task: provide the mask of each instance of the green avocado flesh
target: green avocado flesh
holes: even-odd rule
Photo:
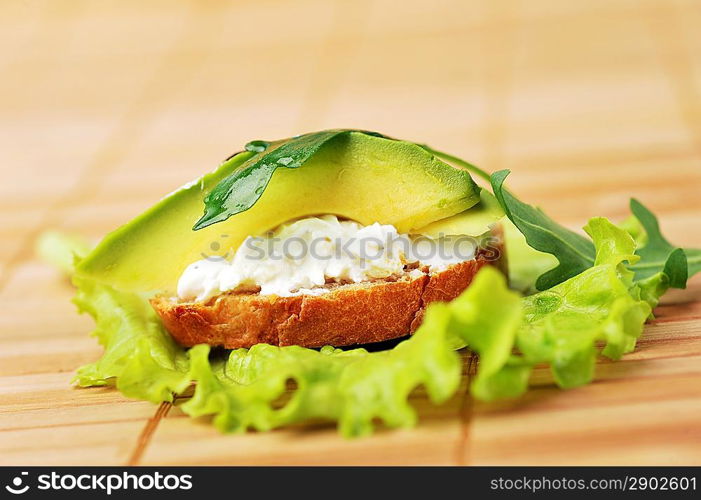
[[[504,213],[497,200],[492,194],[485,190],[481,190],[479,203],[472,207],[458,214],[439,220],[433,222],[423,227],[413,230],[412,233],[435,237],[455,235],[462,235],[477,236],[482,235],[487,232],[498,222],[504,217]]]
[[[226,220],[197,231],[191,229],[203,213],[203,198],[216,184],[253,156],[251,152],[240,153],[224,163],[215,171],[171,194],[139,216],[110,234],[79,264],[76,274],[93,278],[123,290],[146,292],[174,292],[178,279],[186,267],[193,262],[212,255],[230,255],[247,236],[262,234],[291,219],[320,214],[333,214],[354,220],[366,225],[376,222],[395,225],[403,234],[464,211],[480,201],[480,190],[467,171],[450,166],[413,143],[382,138],[354,132],[329,141],[301,167],[277,169],[260,199],[249,209]]]

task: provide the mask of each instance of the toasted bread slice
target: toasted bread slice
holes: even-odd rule
[[[187,347],[202,343],[231,349],[251,346],[258,343],[266,343],[279,346],[296,345],[307,347],[320,347],[326,345],[341,346],[379,342],[404,336],[414,332],[421,323],[426,305],[435,301],[450,301],[459,295],[471,282],[483,265],[495,265],[504,269],[503,252],[499,249],[490,257],[480,251],[475,260],[458,263],[439,273],[410,273],[370,282],[328,285],[329,290],[322,294],[285,297],[246,292],[226,292],[203,302],[181,302],[174,298],[159,296],[152,299],[151,304],[162,319],[166,328],[179,344]]]

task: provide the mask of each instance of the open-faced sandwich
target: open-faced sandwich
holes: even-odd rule
[[[78,268],[129,289],[158,292],[151,302],[170,334],[183,346],[202,344],[231,348],[250,347],[259,343],[313,347],[365,344],[406,336],[417,329],[428,303],[455,299],[485,264],[505,269],[505,258],[496,200],[478,187],[467,170],[444,162],[418,145],[359,131],[330,131],[271,143],[256,141],[224,163],[216,172],[170,196],[136,220],[109,236]],[[203,198],[207,212],[202,216]]]
[[[533,365],[549,364],[555,383],[566,389],[592,381],[597,355],[617,359],[632,349],[660,296],[670,287],[684,288],[687,278],[701,268],[701,251],[674,247],[661,234],[655,217],[637,201],[631,200],[632,217],[620,227],[603,218],[592,218],[584,228],[586,235],[564,228],[537,209],[520,201],[504,187],[507,170],[490,175],[460,159],[418,144],[359,130],[329,130],[272,142],[253,141],[215,170],[171,193],[141,215],[105,237],[93,250],[78,256],[72,278],[79,291],[74,302],[97,319],[96,335],[106,349],[103,358],[78,370],[77,381],[82,386],[113,384],[128,396],[155,401],[173,401],[173,395],[194,393],[181,407],[192,416],[211,415],[222,430],[268,429],[311,418],[337,420],[344,435],[368,434],[378,420],[389,426],[411,426],[417,419],[406,399],[419,385],[438,404],[458,391],[462,370],[458,350],[467,347],[479,356],[479,368],[469,387],[475,398],[516,397],[526,390]]]

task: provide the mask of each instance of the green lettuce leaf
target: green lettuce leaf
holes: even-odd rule
[[[595,251],[595,265],[576,276],[545,291],[519,299],[518,308],[514,304],[504,282],[490,277],[489,292],[475,290],[472,286],[450,305],[456,316],[463,314],[467,305],[479,303],[479,297],[495,297],[494,302],[505,305],[480,317],[482,324],[476,328],[466,324],[454,330],[480,357],[480,366],[470,391],[479,399],[488,400],[518,396],[527,389],[528,376],[535,365],[548,364],[558,387],[569,388],[589,383],[593,379],[597,355],[602,354],[615,360],[633,349],[651,309],[650,305],[640,297],[639,287],[632,282],[632,272],[623,264],[639,259],[634,254],[635,242],[628,233],[602,218],[594,218],[584,228],[592,238]],[[475,331],[483,331],[489,340],[487,346],[469,336]],[[494,345],[498,346],[498,356],[493,353]],[[520,314],[523,320],[513,321]],[[479,274],[485,276],[486,270]]]
[[[138,294],[120,291],[90,279],[74,277],[74,285],[78,288],[74,301],[80,312],[87,312],[95,319],[96,327],[93,333],[105,350],[103,356],[96,362],[79,368],[74,381],[81,386],[115,385],[119,390],[127,396],[154,402],[171,401],[174,393],[181,393],[191,384],[187,374],[188,362],[185,351],[179,347],[165,329],[146,298]]]
[[[265,430],[309,419],[337,420],[342,435],[353,437],[371,434],[375,419],[381,420],[387,427],[405,427],[415,425],[416,415],[406,399],[417,386],[424,386],[431,401],[441,403],[455,393],[460,381],[460,359],[450,346],[447,306],[442,304],[427,313],[424,324],[413,337],[402,342],[391,350],[370,353],[363,349],[344,350],[326,347],[318,351],[295,346],[279,347],[262,344],[232,351],[228,359],[210,363],[207,346],[197,346],[190,350],[192,364],[191,377],[197,381],[194,397],[183,405],[183,410],[193,416],[214,415],[214,424],[223,431]],[[278,408],[272,404],[284,395],[291,380],[295,387],[285,404]]]
[[[605,343],[603,354],[614,359],[633,349],[651,309],[649,304],[641,299],[639,289],[632,281],[632,274],[623,263],[638,260],[634,254],[635,244],[631,236],[604,218],[594,218],[584,228],[591,235],[596,247],[596,265],[579,275],[546,291],[524,298],[527,320],[519,333],[517,345],[525,357],[533,362],[550,362],[556,381],[564,388],[588,382],[591,378],[596,351],[595,344],[600,341]]]
[[[74,280],[78,290],[75,302],[81,310],[95,317],[97,327],[94,333],[105,349],[102,359],[79,369],[75,381],[81,386],[115,385],[125,396],[154,402],[172,401],[174,395],[183,393],[194,381],[197,385],[193,396],[182,408],[192,416],[213,415],[215,425],[223,431],[266,430],[313,418],[338,421],[341,433],[349,437],[370,434],[376,418],[391,428],[415,425],[416,414],[407,401],[411,392],[419,386],[424,386],[431,401],[441,403],[455,393],[460,381],[460,357],[455,353],[447,324],[450,316],[440,309],[448,307],[442,304],[428,312],[423,325],[415,335],[390,350],[370,353],[364,349],[343,350],[326,347],[319,351],[295,346],[281,347],[259,344],[250,349],[240,349],[229,352],[228,359],[215,356],[210,360],[208,346],[202,345],[186,350],[177,345],[165,330],[145,297],[132,293],[121,292],[89,279]],[[275,401],[284,396],[290,380],[294,382],[295,388],[284,407],[274,408]]]
[[[531,369],[530,365],[514,363],[515,359],[512,355],[518,330],[523,321],[523,306],[519,294],[508,289],[507,283],[503,275],[494,268],[487,267],[482,269],[469,288],[448,305],[448,309],[452,316],[450,324],[451,335],[464,345],[479,354],[479,366],[470,388],[472,394],[479,399],[487,400],[517,396],[525,391]]]

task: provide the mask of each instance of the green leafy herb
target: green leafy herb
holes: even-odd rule
[[[683,250],[687,258],[688,270],[688,276],[690,277],[697,273],[701,271],[701,249],[688,249],[688,248]]]
[[[471,392],[475,397],[485,400],[518,396],[526,389],[531,367],[523,364],[514,364],[512,352],[515,344],[518,330],[523,321],[523,309],[520,297],[517,293],[509,290],[504,276],[493,268],[486,268],[481,271],[467,290],[449,304],[447,310],[453,318],[449,322],[451,335],[462,343],[457,346],[466,346],[479,354],[479,369],[471,387]]]
[[[586,238],[562,226],[554,221],[541,210],[520,201],[504,188],[503,184],[510,171],[502,170],[491,175],[491,182],[494,193],[508,217],[524,236],[528,244],[536,250],[551,254],[557,258],[560,263],[554,268],[544,273],[537,279],[536,286],[538,290],[545,290],[582,272],[594,264],[595,256],[594,244]]]
[[[504,187],[504,181],[510,172],[506,169],[492,174],[491,181],[495,196],[510,220],[524,236],[529,246],[538,251],[553,255],[560,262],[557,266],[541,274],[536,281],[536,289],[546,290],[582,272],[595,264],[595,253],[593,244],[583,236],[572,231],[555,222],[540,209],[524,203],[519,200]],[[653,281],[657,283],[653,288],[660,286],[685,289],[687,278],[701,270],[701,249],[682,249],[671,244],[661,233],[657,219],[652,213],[637,200],[631,199],[630,206],[633,217],[624,223],[626,230],[640,246],[635,253],[640,258],[629,266],[635,274],[634,281],[652,280],[647,282],[648,287]],[[662,272],[665,278],[655,277]]]
[[[661,234],[658,221],[654,214],[650,211],[636,199],[630,199],[630,206],[631,212],[640,223],[647,237],[647,243],[635,253],[641,257],[640,261],[631,267],[635,273],[636,280],[642,280],[648,278],[660,272],[664,272],[669,280],[669,286],[675,288],[685,288],[689,273],[687,258],[683,249],[674,246]]]
[[[205,213],[192,229],[198,230],[227,219],[252,207],[263,194],[274,172],[279,168],[299,168],[323,146],[336,137],[351,133],[350,129],[336,129],[302,135],[286,140],[270,143],[263,141],[251,141],[246,150],[257,153],[235,171],[217,184],[205,199]],[[361,132],[375,136],[382,136],[373,132]]]
[[[504,231],[504,238],[507,251],[509,286],[513,289],[525,294],[531,294],[537,292],[536,283],[539,276],[556,266],[558,261],[552,254],[541,252],[531,247],[526,241],[523,235],[507,216],[500,221]]]
[[[125,395],[154,402],[171,401],[174,393],[181,393],[189,386],[190,380],[187,376],[187,357],[185,351],[176,344],[145,297],[135,293],[122,292],[94,280],[75,276],[73,281],[78,290],[74,301],[80,312],[87,312],[95,319],[96,327],[93,334],[105,349],[103,356],[96,362],[82,367],[78,370],[75,380],[81,386],[97,386],[114,384]]]

